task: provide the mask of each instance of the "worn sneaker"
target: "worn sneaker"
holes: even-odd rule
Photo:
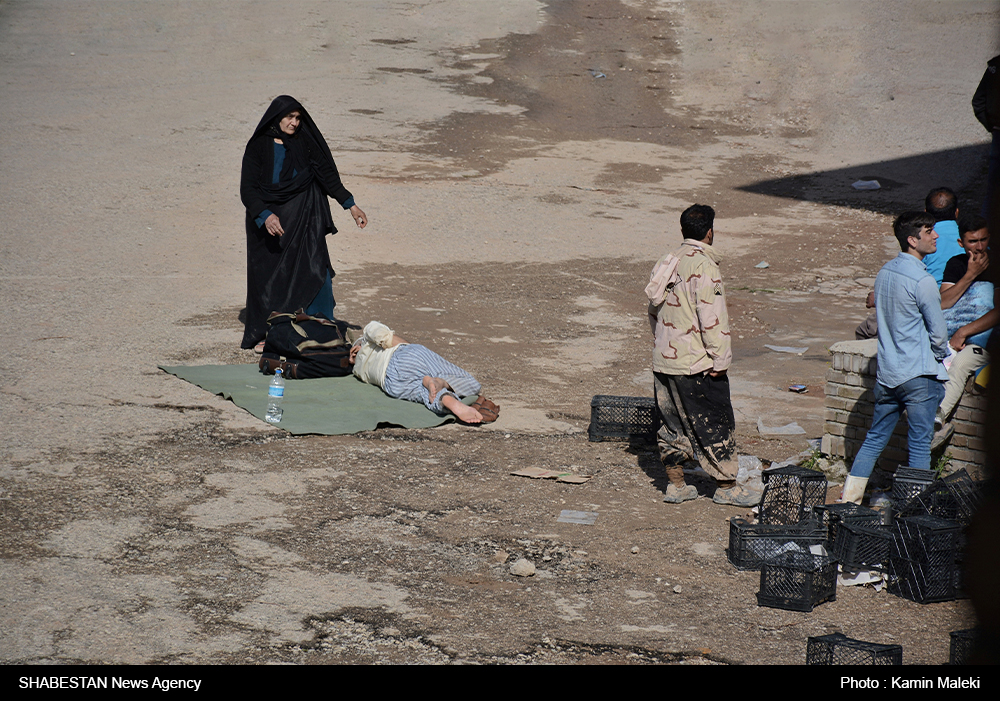
[[[713,503],[724,505],[731,505],[741,507],[750,507],[758,505],[761,499],[762,493],[757,491],[750,490],[744,486],[738,485],[728,488],[720,488],[716,490],[713,499]]]
[[[663,502],[667,503],[678,504],[690,500],[696,499],[698,496],[697,488],[692,485],[686,485],[683,487],[676,487],[672,484],[668,484]]]

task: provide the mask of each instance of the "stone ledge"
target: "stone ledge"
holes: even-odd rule
[[[827,371],[825,388],[824,435],[821,441],[821,453],[850,461],[857,454],[870,426],[874,410],[871,389],[875,384],[877,340],[870,339],[865,341],[845,341],[834,344],[829,349],[832,356],[831,366]],[[961,398],[953,418],[955,432],[946,450],[954,470],[967,469],[973,476],[980,474],[985,460],[985,441],[986,395],[967,391]],[[887,469],[906,464],[907,459],[906,422],[902,420],[895,428],[889,442],[880,459],[880,464]]]

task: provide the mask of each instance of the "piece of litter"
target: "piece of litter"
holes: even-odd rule
[[[559,522],[580,524],[583,525],[593,525],[599,513],[594,512],[567,510],[562,510],[557,520]]]
[[[595,79],[606,78],[605,74],[599,70],[595,69],[589,69],[589,71]]]
[[[773,470],[800,465],[804,458],[801,456],[794,456],[792,457],[780,462],[772,462],[768,469],[769,470]]]
[[[758,432],[762,435],[794,435],[805,434],[806,431],[795,422],[779,427],[766,427],[760,417],[757,423]]]
[[[762,461],[754,455],[738,455],[738,469],[737,482],[747,486],[752,489],[759,490],[763,489],[762,480]]]
[[[809,347],[798,347],[778,346],[765,344],[765,348],[778,352],[788,353],[792,354],[801,355],[808,351]]]
[[[529,467],[509,473],[515,476],[523,476],[535,479],[554,479],[559,482],[574,484],[581,484],[590,480],[593,475],[580,475],[575,473],[534,467]]]
[[[880,183],[876,180],[864,181],[866,180],[858,180],[852,184],[852,187],[857,190],[877,190],[881,188]]]
[[[753,267],[763,269],[770,268],[769,263],[765,262],[766,261],[762,261]]]
[[[789,392],[802,393],[807,393],[808,389],[806,385],[800,384],[793,384],[788,387]]]
[[[838,586],[856,586],[870,584],[874,587],[876,591],[880,592],[885,585],[886,575],[876,571],[854,571],[849,570],[842,570],[838,576],[837,581]]]

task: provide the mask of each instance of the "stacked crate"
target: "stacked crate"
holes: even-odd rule
[[[729,555],[730,561],[740,569],[760,569],[760,589],[757,595],[758,605],[796,611],[811,611],[815,605],[836,599],[837,561],[826,552],[829,525],[814,511],[825,504],[827,481],[823,473],[798,466],[787,466],[765,470],[762,474],[764,490],[759,507],[759,524],[750,524],[738,518],[731,519]]]
[[[727,558],[738,570],[759,570],[766,561],[788,551],[808,551],[812,546],[825,544],[826,540],[826,531],[818,521],[807,520],[799,524],[788,525],[754,524],[735,516],[730,522],[729,546],[727,550]]]
[[[919,603],[929,603],[953,600],[961,597],[961,566],[964,537],[962,526],[956,522],[925,515],[897,519],[889,552],[888,567],[889,580],[888,592]]]
[[[902,646],[879,644],[849,638],[841,633],[834,633],[828,635],[808,638],[806,665],[843,665],[892,666],[902,664]]]

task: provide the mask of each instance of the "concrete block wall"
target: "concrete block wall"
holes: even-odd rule
[[[872,389],[875,385],[877,340],[872,339],[864,341],[846,341],[831,345],[832,364],[827,372],[825,392],[825,426],[820,451],[825,455],[842,458],[850,464],[861,445],[871,425],[873,410]],[[965,468],[974,478],[980,478],[985,460],[984,444],[986,409],[986,396],[965,392],[953,417],[955,431],[945,452],[951,457],[950,472]],[[899,465],[907,466],[906,421],[901,419],[881,459],[881,466],[892,471]]]

